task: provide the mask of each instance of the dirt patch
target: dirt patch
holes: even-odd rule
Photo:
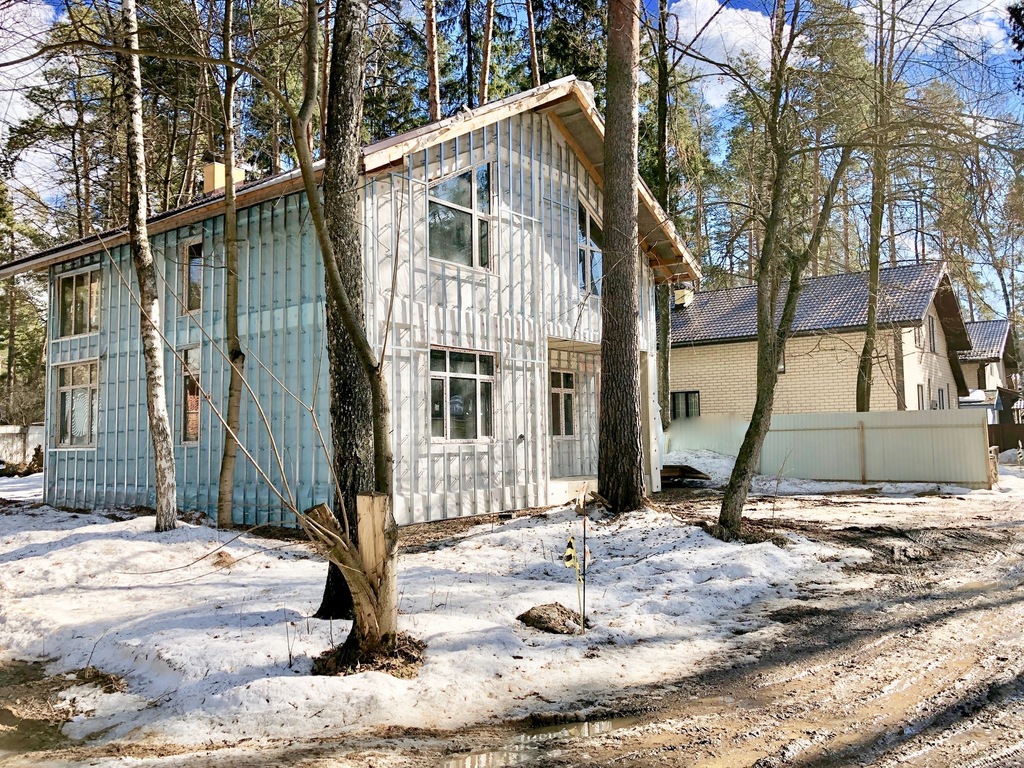
[[[347,675],[370,671],[378,671],[403,679],[410,679],[416,677],[422,664],[426,647],[425,643],[404,633],[399,633],[396,639],[396,645],[393,652],[381,651],[365,657],[356,665],[347,665],[341,659],[343,645],[326,651],[313,661],[312,675]]]
[[[123,692],[127,687],[122,679],[91,667],[55,675],[46,675],[45,662],[38,661],[9,660],[0,662],[0,752],[24,753],[53,749],[66,745],[68,741],[59,728],[75,713],[60,699],[60,692],[84,684],[94,684],[106,693]]]

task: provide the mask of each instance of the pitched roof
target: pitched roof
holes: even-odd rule
[[[516,114],[533,111],[548,115],[600,186],[603,182],[604,122],[597,110],[590,84],[569,76],[401,134],[363,148],[363,172],[369,174],[379,172],[413,152],[422,150]],[[639,201],[637,220],[641,247],[653,269],[661,278],[692,280],[700,279],[700,266],[677,233],[671,220],[659,205],[648,187],[641,181],[638,193]],[[120,227],[0,265],[0,278],[41,268],[127,242],[126,227]],[[293,171],[239,186],[237,203],[240,208],[304,188],[299,171]],[[175,228],[185,219],[218,215],[223,205],[223,193],[215,193],[177,209],[163,212],[149,219],[151,234]],[[322,166],[320,161],[316,167],[317,173]]]
[[[1009,334],[1010,325],[1008,320],[991,320],[985,321],[966,322],[965,326],[971,342],[971,350],[959,353],[960,360],[973,362],[994,361],[1000,360],[1003,356]]]
[[[910,327],[921,323],[930,304],[936,301],[949,346],[953,350],[967,349],[969,345],[957,303],[942,263],[933,262],[880,269],[879,282],[878,325]],[[674,308],[671,318],[672,346],[697,345],[757,339],[757,286],[751,285],[737,288],[697,293],[688,306]],[[793,335],[804,335],[830,331],[850,331],[866,328],[868,272],[860,272],[808,278],[804,281],[792,330]],[[778,315],[784,302],[780,298]]]

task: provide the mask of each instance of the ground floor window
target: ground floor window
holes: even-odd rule
[[[685,391],[681,392],[673,392],[671,396],[671,419],[684,418],[694,418],[700,416],[700,395],[699,391]]]
[[[938,410],[946,410],[946,391],[940,387],[937,392],[938,398]]]
[[[574,436],[575,416],[574,406],[575,402],[575,376],[573,372],[553,371],[550,374],[550,398],[551,408],[550,413],[551,435],[558,437]]]
[[[493,399],[495,366],[494,355],[490,354],[438,349],[432,349],[430,353],[431,425],[431,436],[438,438],[456,440],[472,440],[493,436]]]
[[[56,369],[58,393],[58,430],[57,441],[58,447],[94,447],[96,443],[98,412],[98,361],[94,360],[75,364],[61,366]]]
[[[200,360],[198,347],[192,347],[181,350],[182,365],[181,369],[182,379],[182,412],[181,439],[182,443],[198,442],[199,438],[201,391],[199,381]]]
[[[917,392],[918,410],[926,410],[927,406],[925,398],[925,392],[923,384],[918,384],[916,388]]]

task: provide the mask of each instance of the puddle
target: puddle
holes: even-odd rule
[[[639,722],[639,718],[630,717],[584,722],[577,722],[537,728],[521,733],[510,744],[497,749],[475,751],[449,757],[444,764],[444,768],[497,768],[522,764],[533,760],[541,755],[558,753],[545,748],[549,742],[562,739],[594,737],[632,726]]]
[[[61,718],[49,709],[47,694],[51,686],[42,661],[9,660],[0,662],[0,756],[51,749],[67,743],[67,738],[60,732]]]

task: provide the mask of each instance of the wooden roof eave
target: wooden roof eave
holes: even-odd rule
[[[655,274],[655,282],[698,281],[701,276],[700,267],[676,231],[674,225],[654,198],[653,194],[641,178],[638,188],[638,228],[639,244]],[[577,83],[571,95],[536,109],[550,118],[567,144],[599,186],[603,190],[603,157],[604,123],[589,93]]]
[[[936,307],[946,340],[947,351],[954,352],[966,351],[972,348],[970,340],[955,293],[948,275],[943,269],[934,293],[932,302]]]

